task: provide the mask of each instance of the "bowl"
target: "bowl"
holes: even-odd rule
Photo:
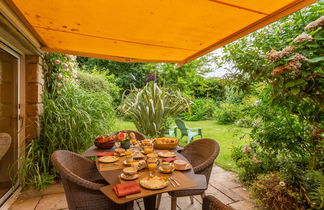
[[[183,160],[176,160],[173,162],[176,167],[181,170],[181,169],[185,169],[187,164],[189,163]]]
[[[127,167],[123,169],[123,173],[127,175],[133,175],[137,173],[138,169],[135,167]]]
[[[154,147],[155,149],[168,150],[176,149],[176,147],[177,147],[179,143],[179,139],[178,138],[162,137],[160,138],[155,138],[154,141]]]
[[[113,147],[115,143],[115,140],[111,137],[108,135],[103,135],[101,136],[100,136],[96,138],[95,137],[94,144],[95,146],[101,149],[109,149]]]

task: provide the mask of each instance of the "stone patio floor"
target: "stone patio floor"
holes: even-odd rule
[[[219,199],[222,202],[238,210],[245,210],[254,209],[254,201],[249,198],[247,190],[242,184],[238,182],[235,173],[227,171],[216,165],[213,168],[208,188],[205,195],[212,195]],[[63,188],[61,184],[51,184],[49,187],[42,191],[28,190],[22,192],[17,199],[9,209],[10,210],[67,210],[68,208]],[[190,200],[189,197],[182,197],[177,199],[177,206],[179,210],[197,210],[202,208],[201,204],[202,202],[200,196],[195,196],[195,200],[194,204],[190,204]],[[162,196],[161,204],[159,209],[163,210],[167,210],[171,209],[171,201],[169,195],[165,193]],[[139,199],[134,204],[134,210],[144,210],[143,200]]]

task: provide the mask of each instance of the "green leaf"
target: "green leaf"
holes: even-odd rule
[[[324,61],[324,56],[320,57],[315,57],[307,60],[307,62],[312,63],[316,63],[322,61]]]
[[[293,88],[291,91],[291,92],[293,95],[297,95],[300,91],[300,88]]]
[[[288,88],[292,87],[296,85],[295,82],[296,81],[290,81],[286,83],[285,86],[287,88]]]

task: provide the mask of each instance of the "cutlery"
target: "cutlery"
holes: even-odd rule
[[[179,182],[174,179],[175,178],[170,177],[170,179],[174,181],[175,184],[176,182],[176,185],[180,186]]]
[[[175,185],[169,177],[168,179],[169,181],[173,187],[177,187]]]

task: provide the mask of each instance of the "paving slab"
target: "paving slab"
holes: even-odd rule
[[[212,174],[224,173],[229,172],[224,169],[216,165],[214,165],[212,170]]]
[[[212,195],[222,202],[222,203],[227,204],[232,203],[235,201],[233,200],[224,194],[223,193],[212,186],[209,186],[207,190],[205,192],[206,195]]]
[[[37,205],[39,202],[41,198],[42,197],[36,197],[32,198],[26,199],[21,199],[14,202],[14,204],[8,209],[11,210],[34,210]]]
[[[202,204],[195,199],[194,198],[194,202],[192,205],[191,203],[189,195],[188,197],[178,197],[177,200],[177,207],[182,210],[201,210],[202,208]]]
[[[238,193],[218,183],[211,183],[210,185],[214,187],[221,192],[230,198],[234,201],[237,202],[235,201],[240,201],[245,199],[247,199],[243,197]],[[248,196],[242,192],[239,192],[243,194],[241,195]],[[235,189],[237,188],[232,188]]]
[[[235,174],[230,172],[228,172],[226,173],[212,174],[212,175],[209,182],[211,185],[216,184],[220,184],[224,186],[224,187],[229,189],[239,187],[243,185],[239,182],[238,182]]]
[[[45,195],[51,194],[64,193],[63,185],[60,183],[56,183],[49,185],[46,189],[42,190],[38,190],[34,188],[29,188],[21,192],[19,199],[25,199],[35,197],[39,197]]]
[[[255,206],[256,205],[252,202],[247,200],[242,200],[244,201],[239,201],[231,204],[228,206],[230,206],[235,209],[240,210],[252,210],[256,209]]]
[[[240,196],[245,200],[250,200],[249,195],[249,193],[245,187],[239,187],[237,188],[232,188],[231,190],[236,193],[236,194]]]
[[[59,193],[57,194],[51,194],[43,196],[38,205],[37,205],[35,210],[56,210],[68,208],[68,207],[65,195],[64,193]]]

